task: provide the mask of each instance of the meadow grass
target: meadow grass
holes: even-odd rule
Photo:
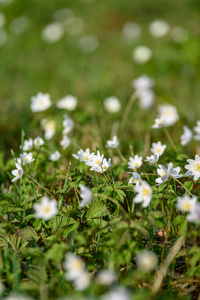
[[[60,1],[15,0],[9,4],[0,1],[0,9],[6,18],[3,29],[7,34],[7,42],[0,47],[1,107],[0,179],[1,183],[0,206],[0,299],[103,299],[137,299],[200,299],[200,232],[199,223],[200,217],[198,200],[199,192],[199,178],[195,180],[193,172],[186,176],[187,159],[193,159],[200,154],[198,130],[200,88],[199,83],[199,61],[200,55],[199,32],[199,1],[150,1]],[[55,21],[55,12],[64,8],[69,9],[85,25],[79,32],[73,33],[66,27],[62,38],[54,43],[48,43],[40,36],[44,27]],[[154,103],[146,109],[141,105],[140,95],[131,82],[145,74],[154,81],[153,91],[155,95]],[[170,104],[177,108],[178,117],[167,126],[165,122],[163,128],[155,129],[151,127],[158,115],[159,106]],[[40,92],[49,93],[51,102],[50,108],[33,113],[30,99]],[[149,32],[149,24],[156,19],[165,19],[171,28],[165,36],[156,39]],[[132,53],[138,45],[144,45],[152,49],[152,58],[146,63],[140,64],[133,60]],[[124,37],[122,30],[126,22],[136,22],[141,28],[141,35],[131,40]],[[150,164],[144,159],[152,153],[152,144],[159,141],[166,146],[163,155],[158,155],[156,164]],[[86,54],[80,43],[81,37],[94,36],[98,39],[98,47],[90,54]],[[59,100],[67,95],[73,95],[78,99],[76,108],[70,111],[56,107]],[[110,114],[104,103],[104,99],[116,95],[122,108]],[[187,145],[181,145],[180,138],[183,133],[183,125],[193,128],[197,126],[195,139],[189,136]],[[185,41],[175,42],[172,36],[172,29],[176,26],[186,29],[187,37]],[[23,32],[16,34],[11,24],[18,17],[26,17],[27,25]],[[26,151],[27,140],[42,137],[44,143],[37,146],[35,141]],[[61,146],[63,127],[67,132],[67,147]],[[51,156],[56,150],[62,155],[58,159]],[[194,169],[198,174],[200,165],[196,159]],[[169,168],[160,177],[159,168]],[[183,201],[194,208],[183,209]],[[118,146],[111,139],[116,135],[119,141]],[[137,165],[139,160],[135,155],[143,157],[141,166]],[[138,186],[134,179],[138,174],[141,178]],[[46,136],[47,131],[53,136],[49,140]],[[95,154],[86,153],[87,147]],[[54,121],[53,125],[47,125],[47,121]],[[173,162],[173,169],[168,165]],[[15,175],[11,172],[17,168]]]

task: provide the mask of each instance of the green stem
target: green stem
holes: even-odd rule
[[[167,129],[165,128],[164,127],[164,131],[169,142],[177,154],[179,153],[177,148],[172,139]]]

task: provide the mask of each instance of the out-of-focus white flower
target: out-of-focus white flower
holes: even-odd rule
[[[131,172],[129,173],[133,175],[132,176],[129,181],[128,183],[130,184],[134,184],[139,185],[141,182],[141,178],[140,174],[139,174],[135,172]]]
[[[187,144],[192,140],[193,134],[192,130],[191,130],[185,125],[183,126],[184,132],[182,136],[181,134],[181,145],[185,146]]]
[[[33,142],[36,147],[40,147],[40,146],[44,145],[44,140],[39,136],[35,138]]]
[[[5,30],[1,29],[0,30],[0,47],[4,45],[7,41],[7,34]]]
[[[0,28],[4,26],[5,24],[6,19],[4,14],[0,11]]]
[[[60,144],[62,147],[64,151],[70,144],[71,142],[71,140],[67,135],[63,135],[63,139],[61,140]]]
[[[128,163],[128,168],[131,169],[135,169],[139,168],[142,164],[142,156],[135,155],[134,158],[130,157]]]
[[[13,20],[10,25],[10,29],[13,33],[17,34],[21,34],[21,33],[25,32],[28,27],[29,23],[27,18],[22,16],[23,17],[19,17]]]
[[[176,206],[178,210],[179,210],[183,212],[189,212],[194,209],[196,204],[197,204],[197,196],[190,197],[190,196],[185,194],[183,197],[178,197],[177,200]]]
[[[145,161],[147,161],[151,164],[155,164],[158,160],[159,159],[159,155],[156,153],[150,156],[147,156]]]
[[[180,172],[181,168],[179,167],[174,168],[173,163],[168,163],[168,165],[167,170],[163,165],[159,164],[158,167],[157,172],[161,177],[156,179],[155,182],[159,185],[163,183],[168,180],[169,177],[172,177],[176,179],[181,178],[182,176],[182,175],[178,173]]]
[[[45,139],[49,140],[50,139],[53,137],[56,131],[56,122],[53,120],[47,121],[46,119],[42,119],[41,122],[42,127],[44,130],[45,131],[44,134]]]
[[[32,149],[33,145],[33,139],[31,138],[27,140],[24,140],[23,147],[23,151],[30,151]],[[20,145],[20,149],[22,149],[22,145]]]
[[[123,287],[116,287],[116,288],[103,295],[102,299],[105,300],[129,300],[131,299],[131,295],[129,291]]]
[[[81,161],[82,162],[86,162],[90,160],[90,156],[94,154],[94,153],[93,151],[90,155],[90,150],[88,147],[85,152],[81,149],[79,150],[77,154],[72,154],[73,157]]]
[[[188,39],[188,35],[187,31],[184,28],[177,26],[173,28],[171,32],[172,37],[174,41],[175,42],[179,43],[183,43],[187,41]]]
[[[67,135],[73,128],[74,127],[74,123],[72,119],[67,115],[64,115],[64,119],[65,118],[63,122],[63,126],[64,128],[62,133],[64,134],[62,135]]]
[[[63,263],[63,268],[64,268],[66,272],[65,274],[65,278],[68,280],[74,280],[78,278],[85,270],[85,264],[83,260],[78,257],[74,254],[70,252],[65,255],[65,260]]]
[[[80,195],[82,199],[80,203],[80,207],[82,208],[84,207],[91,202],[93,197],[92,194],[91,190],[87,187],[82,184],[78,185],[80,186]]]
[[[23,154],[20,154],[21,159],[23,162],[23,164],[28,164],[34,161],[35,159],[34,157],[33,159],[33,154],[31,152],[27,154],[26,152],[23,152]]]
[[[163,117],[159,118],[156,118],[154,122],[156,122],[150,127],[153,128],[161,128],[165,126],[165,122]]]
[[[194,176],[194,180],[198,180],[200,176],[200,157],[199,155],[195,155],[195,160],[191,159],[187,159],[187,162],[190,164],[185,165],[185,168],[189,170],[188,171],[187,170],[186,175],[192,175]]]
[[[143,75],[139,77],[133,81],[131,85],[132,85],[132,86],[135,90],[137,95],[140,95],[143,91],[150,90],[154,85],[154,81],[151,79],[146,75]]]
[[[42,197],[42,198],[40,203],[35,203],[33,206],[35,212],[34,215],[36,218],[46,220],[44,221],[49,220],[58,213],[57,202],[55,199],[50,200],[47,196]]]
[[[198,125],[194,127],[194,130],[195,134],[194,138],[196,141],[200,141],[200,122],[198,119],[197,124]]]
[[[51,105],[51,102],[49,94],[38,93],[37,95],[32,97],[31,100],[31,110],[34,112],[38,112],[47,110]]]
[[[76,108],[77,104],[77,97],[75,97],[71,95],[68,95],[58,101],[56,105],[57,107],[61,109],[65,109],[69,111],[72,111]]]
[[[133,199],[133,200],[135,203],[139,203],[143,202],[142,204],[143,208],[145,208],[150,204],[152,197],[152,189],[151,187],[147,182],[142,180],[138,186],[137,184],[134,188],[135,192],[138,193]]]
[[[149,26],[149,30],[152,36],[156,37],[157,38],[163,37],[164,36],[168,33],[170,28],[167,22],[163,20],[156,20],[152,22],[151,22]]]
[[[55,23],[50,23],[50,24],[43,28],[41,35],[43,40],[49,43],[55,43],[61,39],[63,37],[64,33],[64,29],[62,24],[58,22],[53,22]]]
[[[52,161],[58,161],[61,156],[61,154],[57,151],[56,151],[50,155],[49,159]]]
[[[101,155],[99,151],[97,151],[97,155],[93,154],[90,155],[90,160],[85,162],[86,164],[87,165],[91,167],[90,171],[91,170],[95,170],[93,171],[100,172],[101,174],[102,170],[101,165],[103,160],[104,154]]]
[[[12,180],[12,182],[14,182],[18,180],[22,177],[23,173],[23,171],[22,167],[19,163],[15,163],[16,169],[14,170],[12,170],[12,175],[15,176]]]
[[[134,39],[138,38],[140,36],[141,32],[141,27],[137,24],[133,22],[128,22],[126,23],[125,23],[122,30],[123,34],[126,38],[131,40]]]
[[[156,269],[158,264],[158,259],[157,255],[153,252],[147,251],[149,250],[146,250],[142,251],[136,255],[136,262],[137,268],[143,272],[150,272]]]
[[[104,101],[104,106],[105,110],[109,113],[115,113],[119,112],[121,108],[121,104],[118,98],[114,96],[113,96],[106,98]]]
[[[67,8],[65,9],[60,9],[56,11],[53,15],[55,21],[60,22],[64,22],[69,18],[73,16],[74,14],[73,10]]]
[[[177,108],[175,106],[168,104],[164,105],[160,105],[158,108],[159,112],[159,117],[164,119],[165,123],[165,126],[169,126],[174,125],[175,122],[179,120],[179,116],[177,112]]]
[[[84,23],[83,19],[76,17],[71,17],[67,19],[64,23],[65,28],[68,34],[73,35],[71,36],[79,34],[83,29],[84,27]]]
[[[161,156],[166,148],[166,145],[162,145],[162,144],[160,141],[156,143],[152,143],[151,153],[152,152],[154,154],[159,154],[157,155]]]
[[[108,170],[109,167],[111,167],[111,158],[108,159],[108,162],[106,158],[104,158],[102,164],[101,165],[102,173]]]
[[[107,285],[107,286],[112,284],[112,283],[116,281],[116,275],[113,271],[107,270],[102,270],[98,273],[97,278],[98,283],[102,284],[103,285]]]
[[[143,109],[147,109],[151,107],[152,107],[152,106],[154,102],[154,92],[150,90],[145,90],[147,91],[144,91],[140,94],[139,99],[139,106]]]
[[[132,55],[134,61],[139,64],[144,64],[150,60],[152,56],[152,52],[150,48],[140,45],[142,46],[138,46],[133,50]]]
[[[200,220],[200,204],[198,203],[196,203],[196,205],[194,207],[189,213],[186,218],[189,222],[196,222],[194,223],[198,222],[199,224]]]
[[[97,49],[99,45],[99,41],[97,36],[83,36],[79,41],[79,45],[81,52],[83,52],[85,54],[89,54],[93,53]]]
[[[107,141],[106,146],[108,148],[117,148],[119,144],[119,141],[116,135],[115,136],[114,135],[112,139]]]
[[[90,275],[87,271],[83,271],[74,281],[74,285],[76,290],[79,291],[83,291],[90,285],[91,279]]]

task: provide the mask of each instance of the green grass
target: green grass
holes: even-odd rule
[[[185,173],[186,160],[199,153],[199,144],[194,141],[184,148],[179,144],[184,123],[192,129],[199,118],[200,108],[199,65],[200,55],[199,32],[199,3],[195,0],[164,1],[132,0],[93,1],[89,3],[78,1],[15,0],[10,5],[1,5],[0,8],[6,17],[5,29],[8,35],[8,42],[0,48],[0,112],[1,116],[0,149],[0,180],[1,184],[0,203],[0,281],[5,285],[1,297],[5,297],[12,292],[30,296],[34,299],[61,299],[66,296],[72,299],[102,299],[102,295],[109,291],[110,287],[100,286],[96,278],[99,271],[103,269],[114,270],[117,276],[117,285],[122,285],[131,291],[131,299],[198,299],[199,295],[200,260],[199,223],[188,223],[184,214],[176,209],[176,197],[189,193],[199,196],[199,182],[185,176],[180,179],[181,184],[172,179],[158,187],[155,187],[156,167],[144,163],[138,171],[153,189],[153,197],[150,205],[145,209],[139,204],[132,204],[136,194],[133,185],[128,184],[130,177],[128,166],[117,151],[105,148],[106,141],[110,138],[112,130],[120,128],[123,115],[133,91],[130,84],[134,79],[144,74],[154,79],[155,105],[149,110],[145,111],[139,108],[138,99],[134,102],[123,130],[119,131],[120,151],[127,161],[133,153],[145,156],[149,153],[152,142],[161,141],[168,146],[158,162],[166,166],[169,161],[182,168],[181,174]],[[11,149],[19,158],[22,128],[25,132],[25,139],[44,136],[40,124],[42,118],[54,119],[57,124],[56,135],[39,149],[33,149],[34,163],[24,166],[24,176],[13,184],[11,172],[15,167]],[[75,36],[66,35],[55,44],[48,44],[41,39],[41,30],[48,24],[53,22],[53,12],[66,7],[74,10],[74,15],[84,20],[84,31]],[[63,261],[67,252],[73,252],[84,261],[92,281],[88,289],[82,292],[76,291],[72,283],[64,277]],[[78,99],[77,110],[68,113],[75,123],[74,129],[70,136],[72,140],[71,145],[65,150],[61,150],[63,111],[55,107],[56,101],[68,94],[76,95]],[[157,105],[171,103],[177,107],[181,119],[174,126],[169,128],[169,132],[178,150],[178,155],[169,142],[163,130],[152,130],[151,126],[157,116]],[[93,151],[99,150],[107,158],[112,157],[112,166],[105,175],[90,171],[89,167],[73,158],[72,154],[89,147]],[[157,40],[148,33],[148,26],[151,21],[161,18],[167,21],[171,27],[180,26],[187,30],[189,38],[185,43],[174,43],[170,34]],[[44,195],[58,201],[59,213],[48,221],[35,218],[33,204],[39,203]],[[145,274],[136,268],[136,255],[144,248],[157,254],[159,261],[157,269]],[[30,98],[39,92],[49,93],[53,103],[52,107],[47,111],[34,114],[30,109]],[[137,22],[142,27],[142,36],[137,40],[127,44],[122,37],[122,26],[129,21]],[[145,44],[152,49],[153,57],[149,62],[143,65],[136,64],[131,57],[135,45]],[[81,52],[78,45],[80,38],[86,35],[96,35],[99,39],[99,46],[93,54],[86,55]],[[121,112],[111,115],[104,111],[103,104],[104,99],[114,94],[120,99],[122,106]],[[29,27],[23,34],[16,35],[10,31],[10,24],[16,17],[25,16],[29,19]],[[92,189],[93,197],[92,203],[80,211],[79,204],[80,200],[79,187],[80,182]],[[49,155],[56,150],[61,151],[61,160],[55,163],[49,161]],[[161,276],[161,270],[166,267],[164,276],[158,289],[155,286]]]

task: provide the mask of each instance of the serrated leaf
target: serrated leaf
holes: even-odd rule
[[[103,201],[98,201],[91,204],[89,208],[86,215],[87,219],[94,218],[96,218],[107,215],[108,213],[108,209],[104,203],[103,205]]]
[[[27,226],[27,227],[19,229],[20,230],[16,233],[17,237],[21,237],[23,241],[24,240],[29,240],[31,238],[35,238],[33,239],[37,241],[38,239],[37,233],[36,232],[33,227],[29,226]]]
[[[50,226],[52,227],[52,231],[54,231],[54,232],[61,228],[66,227],[72,224],[76,223],[76,219],[75,221],[73,218],[65,216],[56,216],[52,218],[49,222]]]

